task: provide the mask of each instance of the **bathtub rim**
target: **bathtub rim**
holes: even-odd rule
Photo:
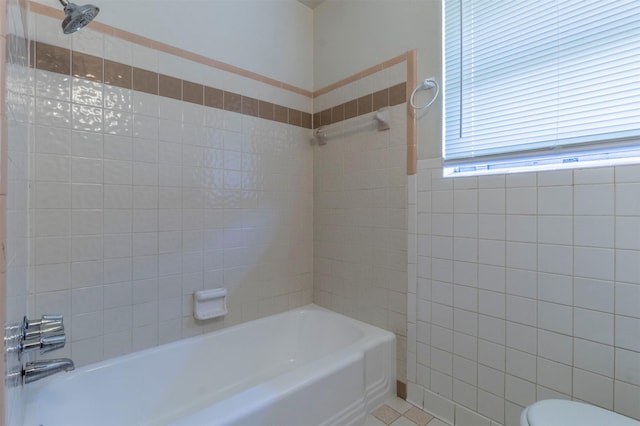
[[[200,340],[206,337],[211,338],[215,336],[227,334],[250,327],[257,322],[270,318],[275,319],[284,316],[295,314],[302,314],[313,311],[326,313],[340,317],[348,321],[353,322],[363,331],[363,335],[348,345],[339,349],[341,350],[350,347],[363,340],[372,338],[373,341],[368,345],[363,346],[365,349],[378,343],[379,339],[383,340],[387,332],[395,338],[395,334],[392,332],[320,306],[312,303],[282,312],[254,319],[197,335],[178,339],[174,341],[161,344],[115,357],[82,366],[77,368],[72,372],[68,373],[63,376],[59,375],[46,378],[39,382],[36,382],[31,389],[36,389],[48,383],[53,380],[61,380],[67,377],[73,377],[84,372],[88,372],[108,367],[112,365],[134,359],[143,357],[150,353],[167,350]]]

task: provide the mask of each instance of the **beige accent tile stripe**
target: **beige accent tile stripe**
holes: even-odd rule
[[[6,37],[6,30],[7,32],[6,23],[6,17],[7,9],[6,0],[0,0],[0,6],[2,13],[0,13],[0,36],[5,37]]]
[[[406,52],[398,56],[354,74],[344,79],[329,85],[313,92],[313,98],[330,92],[351,83],[403,62],[406,60],[410,52]]]
[[[403,82],[388,88],[383,89],[326,109],[325,110],[314,113],[314,128],[330,125],[345,120],[372,112],[388,106],[395,106],[406,102],[406,83]]]
[[[415,114],[408,101],[411,93],[417,82],[417,51],[415,49],[369,68],[314,92],[314,96],[323,95],[351,83],[400,63],[406,60],[407,75],[406,82],[386,89],[387,103],[392,106],[406,101],[407,115],[407,175],[413,175],[417,173],[417,126]],[[383,103],[384,94],[380,91],[318,112],[314,112],[313,128],[317,128],[323,125],[327,125],[354,117],[372,111],[374,102],[378,107]],[[398,89],[404,89],[404,97],[398,93]]]
[[[417,79],[417,53],[415,49],[402,54],[313,92],[308,91],[247,70],[163,43],[98,22],[94,22],[90,24],[92,30],[126,40],[139,45],[157,50],[258,81],[308,97],[316,97],[330,92],[351,83],[405,61],[407,62],[407,80],[406,84],[407,100],[416,83]],[[414,112],[407,102],[407,174],[412,175],[417,173],[417,143],[416,120]],[[30,2],[31,12],[59,19],[64,18],[61,10],[34,2]],[[303,127],[311,127],[311,123],[303,123]],[[345,118],[349,118],[349,116],[345,107]],[[319,113],[315,116],[322,121]],[[312,126],[316,127],[317,120]],[[361,104],[366,100],[361,100]]]
[[[146,47],[154,49],[192,61],[248,78],[310,98],[314,95],[312,92],[259,74],[254,72],[219,61],[157,41],[95,21],[90,24],[90,28],[95,31],[115,37]],[[51,7],[35,2],[30,2],[31,12],[57,19],[63,19],[64,15],[61,9]]]
[[[259,117],[307,128],[311,128],[312,114],[292,109],[249,97],[196,83],[111,61],[105,59],[40,42],[33,42],[31,48],[32,66],[37,69],[88,79],[142,92],[183,101]],[[277,106],[279,114],[277,121],[273,112]]]
[[[311,98],[319,96],[380,71],[408,60],[414,51],[407,52],[366,69],[344,79],[313,92],[264,76],[260,74],[213,59],[158,41],[148,38],[95,21],[90,24],[92,30],[118,38],[146,47],[154,49],[215,68],[245,77]],[[35,2],[29,2],[31,12],[57,19],[63,19],[64,14],[61,9],[48,6]]]
[[[397,380],[397,396],[402,399],[406,400],[407,396],[407,384],[401,381]]]
[[[410,101],[407,101],[407,175],[413,175],[417,173],[417,159],[418,155],[417,150],[417,127],[415,111],[410,105]],[[414,50],[407,52],[407,86],[406,84],[407,95],[406,99],[409,100],[411,94],[417,83],[417,50]]]

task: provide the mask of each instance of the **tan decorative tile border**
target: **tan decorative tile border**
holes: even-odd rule
[[[150,71],[83,53],[37,41],[31,41],[31,66],[37,69],[90,80],[125,88],[214,108],[222,109],[305,128],[312,129],[312,114],[235,93]]]
[[[324,110],[319,112],[315,112],[313,116],[313,128],[335,123],[375,111],[385,106],[393,106],[407,102],[407,175],[417,174],[417,126],[415,113],[407,101],[417,81],[417,50],[412,50],[389,60],[369,68],[314,92],[314,97],[325,94],[402,62],[406,61],[407,77],[406,82],[381,90]]]
[[[398,105],[406,102],[406,83],[401,83],[391,87],[375,92],[313,114],[313,120],[314,128],[332,124],[372,112],[384,107]]]
[[[401,381],[397,380],[397,389],[396,393],[399,398],[404,399],[406,400],[407,396],[407,384]]]
[[[407,60],[407,56],[411,52],[407,52],[403,54],[366,69],[337,82],[331,84],[321,89],[314,91],[313,98],[330,92],[346,85],[383,70],[403,62]]]
[[[318,127],[317,123],[336,122],[375,110],[375,106],[383,105],[386,96],[390,105],[397,105],[402,87],[398,85],[380,91],[315,114],[315,121],[309,113],[257,100],[251,98],[209,87],[203,85],[202,104],[198,84],[181,80],[182,88],[181,98],[178,98],[177,89],[178,83],[170,77],[100,58],[74,52],[74,61],[67,63],[63,58],[60,71],[64,74],[67,66],[73,67],[70,72],[110,84],[161,95],[165,94],[170,97],[211,107],[233,111],[307,128]],[[370,75],[405,61],[407,66],[404,103],[408,98],[417,81],[417,53],[415,49],[364,70],[316,91],[312,92],[263,76],[259,74],[157,41],[150,39],[98,22],[94,22],[90,24],[92,30],[137,44],[258,81],[311,98],[325,94]],[[417,135],[416,118],[413,110],[407,102],[407,174],[412,175],[417,173]],[[59,19],[63,19],[63,12],[59,9],[33,2],[29,2],[31,12]],[[98,61],[102,61],[102,71],[98,71]],[[157,75],[159,85],[154,84]],[[31,62],[38,68],[36,60]],[[55,55],[60,52],[48,52]]]
[[[313,94],[312,92],[238,67],[191,52],[154,40],[95,21],[90,24],[91,30],[112,36],[146,47],[177,56],[185,59],[239,75],[311,98]],[[34,2],[30,2],[30,8],[31,12],[61,20],[64,18],[64,12],[59,8],[55,8]]]
[[[411,107],[409,102],[407,102],[407,175],[415,175],[417,172],[417,160],[418,156],[417,149],[417,132],[416,111]],[[410,98],[411,93],[417,84],[417,50],[414,50],[407,52],[407,91],[406,100]]]

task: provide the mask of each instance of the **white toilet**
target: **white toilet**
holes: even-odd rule
[[[583,403],[566,400],[551,399],[539,401],[529,406],[522,411],[520,422],[521,426],[640,426],[640,422],[619,414],[597,407]]]

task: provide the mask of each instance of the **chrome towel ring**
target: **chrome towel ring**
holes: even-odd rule
[[[427,108],[433,104],[437,98],[440,90],[438,82],[433,78],[427,78],[415,87],[410,96],[410,106],[416,110],[423,110]],[[418,91],[423,90],[430,90],[432,89],[435,88],[435,94],[431,100],[426,104],[422,106],[417,106],[415,103],[415,96]]]

